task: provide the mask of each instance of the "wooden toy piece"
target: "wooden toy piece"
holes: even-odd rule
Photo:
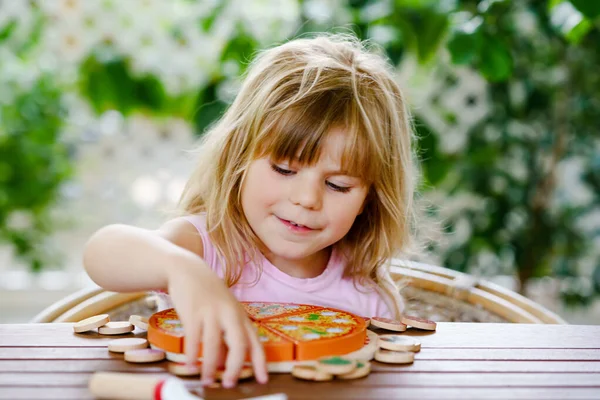
[[[125,361],[136,363],[148,363],[161,361],[165,359],[165,352],[159,350],[151,349],[139,349],[135,350],[130,350],[125,352],[124,357]]]
[[[327,307],[315,307],[308,311],[300,311],[257,321],[261,325],[278,335],[283,337],[295,344],[295,361],[315,360],[324,356],[343,355],[361,348],[364,344],[366,333],[366,324],[363,318],[341,310]]]
[[[321,307],[301,304],[287,303],[255,302],[243,302],[242,304],[251,319],[257,321],[265,320],[276,317],[304,312],[318,309]]]
[[[369,328],[371,321],[371,319],[367,317],[364,317],[365,323],[367,328],[368,326]]]
[[[435,331],[437,324],[433,321],[417,317],[411,316],[406,316],[406,315],[401,318],[402,323],[403,323],[414,328]]]
[[[367,335],[364,346],[360,349],[350,353],[344,355],[344,357],[353,359],[358,360],[372,360],[374,357],[374,355],[378,348],[378,335],[374,332],[367,330]]]
[[[343,355],[361,349],[364,345],[367,334],[365,319],[347,312],[331,308],[295,304],[263,303],[242,303],[251,317],[265,351],[268,363],[278,363],[276,370],[283,368],[289,373],[292,366],[286,362],[314,360],[324,356]],[[171,355],[183,354],[184,345],[184,330],[175,310],[171,309],[156,313],[149,318],[148,340],[152,346],[168,352],[170,361],[180,361]],[[202,344],[198,350],[198,357],[202,357]]]
[[[240,374],[238,376],[238,380],[241,380],[248,379],[254,376],[252,367],[244,367],[240,370]],[[224,369],[220,369],[216,371],[215,378],[216,380],[221,381],[225,372]]]
[[[318,370],[334,375],[340,375],[347,374],[353,371],[356,367],[358,361],[348,358],[336,356],[332,357],[325,357],[318,360],[316,365]]]
[[[87,318],[78,322],[73,325],[74,331],[76,333],[81,333],[85,332],[90,331],[106,324],[110,321],[109,314],[102,314],[91,317]]]
[[[257,322],[253,320],[253,324],[256,329],[259,341],[263,344],[265,355],[268,361],[272,362],[293,361],[294,359],[294,342],[276,333],[261,325]]]
[[[170,363],[168,367],[168,371],[172,374],[179,376],[189,377],[190,376],[198,376],[201,374],[201,370],[202,364],[198,363],[194,365],[190,365],[183,363]]]
[[[91,378],[88,386],[91,393],[96,399],[129,400],[198,400],[199,398],[188,391],[182,381],[174,378],[166,380],[158,377],[149,376],[145,374],[133,374],[106,372],[96,372]]]
[[[373,326],[393,331],[401,332],[406,330],[408,326],[401,321],[378,317],[374,317],[370,319]]]
[[[386,363],[399,364],[409,364],[414,362],[414,352],[401,352],[379,349],[375,354],[375,360]]]
[[[113,340],[108,343],[108,351],[118,353],[123,353],[130,350],[143,349],[148,348],[148,343],[146,339],[140,338],[124,338],[118,339]]]
[[[148,318],[142,316],[136,315],[131,315],[129,319],[129,323],[142,330],[148,330]]]
[[[174,309],[169,309],[158,312],[152,315],[149,320],[149,325],[147,337],[150,344],[158,347],[166,352],[177,353],[183,353],[183,344],[184,330],[176,312]]]
[[[329,381],[333,379],[333,375],[319,370],[316,366],[312,365],[295,365],[292,370],[292,376],[300,379],[312,381]]]
[[[405,351],[416,352],[420,351],[421,345],[419,341],[413,338],[408,336],[396,335],[380,335],[378,339],[378,347],[382,349],[390,350],[395,351]]]
[[[111,321],[100,327],[98,329],[99,334],[104,335],[116,335],[128,333],[134,331],[134,326],[127,321]]]
[[[357,379],[362,378],[370,374],[371,368],[371,363],[368,361],[358,361],[355,370],[347,374],[339,375],[338,374],[337,378],[347,380]]]

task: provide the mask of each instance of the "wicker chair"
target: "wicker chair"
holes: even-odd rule
[[[392,278],[400,285],[402,294],[406,300],[407,313],[438,321],[461,322],[501,322],[566,324],[562,318],[534,302],[512,291],[469,275],[441,267],[394,259],[391,268]],[[81,290],[50,306],[34,317],[32,321],[37,323],[60,322],[75,322],[88,317],[102,313],[108,313],[113,320],[127,319],[130,314],[149,316],[156,311],[156,303],[152,297],[143,292],[133,293],[117,293],[106,291],[97,287],[92,287]]]

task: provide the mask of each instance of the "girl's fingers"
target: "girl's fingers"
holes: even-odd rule
[[[204,322],[203,331],[204,329],[203,338],[203,350],[202,375],[202,383],[206,385],[214,383],[215,373],[218,366],[219,355],[221,347],[221,338],[220,340],[221,330],[215,319],[209,319]]]
[[[248,348],[248,337],[247,339],[243,323],[238,320],[232,319],[226,327],[225,334],[225,339],[228,349],[225,372],[223,376],[223,385],[226,389],[235,386],[235,385],[245,360]]]
[[[256,330],[250,322],[245,324],[246,330],[250,345],[251,358],[256,379],[260,383],[268,383],[268,374],[266,361],[266,357],[264,352],[264,348],[258,337]]]
[[[195,323],[191,322],[190,324],[184,324],[185,336],[185,344],[184,351],[186,359],[186,363],[190,365],[194,365],[197,363],[199,350],[200,340],[202,333],[202,327],[200,323]]]

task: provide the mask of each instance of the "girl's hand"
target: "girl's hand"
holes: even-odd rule
[[[198,350],[201,342],[203,346],[202,381],[206,385],[213,383],[219,360],[223,359],[223,339],[227,347],[225,370],[222,381],[224,387],[229,388],[235,385],[249,350],[257,382],[266,383],[268,379],[265,354],[256,332],[243,308],[230,292],[221,279],[202,262],[202,265],[178,264],[169,267],[168,290],[183,326],[185,334],[185,349],[186,361],[193,366],[197,361]]]

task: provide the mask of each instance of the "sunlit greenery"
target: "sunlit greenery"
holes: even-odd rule
[[[571,303],[585,303],[600,291],[600,252],[595,248],[600,238],[600,144],[597,131],[600,123],[600,75],[595,72],[600,62],[600,2],[583,0],[508,0],[459,1],[407,0],[370,1],[356,0],[326,2],[331,8],[319,18],[315,1],[289,0],[276,3],[282,10],[261,27],[262,19],[232,23],[233,34],[229,36],[213,62],[207,57],[200,80],[178,86],[149,68],[143,69],[134,55],[121,50],[114,40],[103,40],[75,63],[76,76],[72,80],[44,75],[32,83],[13,88],[13,96],[0,102],[0,240],[9,241],[37,270],[43,266],[43,237],[53,229],[46,215],[58,198],[60,185],[69,179],[71,160],[61,137],[62,94],[76,90],[98,114],[115,108],[125,116],[141,112],[160,118],[171,114],[183,117],[196,125],[198,135],[221,114],[231,99],[223,88],[234,87],[252,55],[259,49],[308,32],[342,30],[379,43],[399,70],[409,59],[418,62],[417,76],[441,76],[446,84],[430,99],[449,131],[459,129],[468,113],[483,112],[468,127],[460,146],[450,149],[443,146],[446,131],[431,123],[431,116],[417,106],[414,111],[423,173],[422,195],[431,201],[428,217],[441,220],[444,232],[464,239],[430,243],[428,248],[446,267],[478,273],[515,273],[523,284],[532,278],[549,275],[564,278],[564,298]],[[13,53],[12,61],[0,56],[0,88],[6,87],[11,76],[2,73],[18,60],[22,68],[35,68],[36,46],[43,46],[45,16],[34,4],[27,34],[19,36],[19,18],[0,18],[0,54]],[[457,71],[467,70],[487,81],[485,97],[472,97],[445,110],[444,100],[460,80]],[[226,11],[243,3],[223,0],[195,21],[194,30],[215,38]],[[181,46],[190,45],[189,32],[182,26],[161,24],[155,36],[166,35]],[[571,165],[577,166],[576,184],[559,179],[561,169]],[[31,215],[33,222],[24,229],[7,223],[17,215]],[[276,7],[275,3],[247,0],[243,7]],[[448,203],[455,204],[452,215],[442,213]]]

